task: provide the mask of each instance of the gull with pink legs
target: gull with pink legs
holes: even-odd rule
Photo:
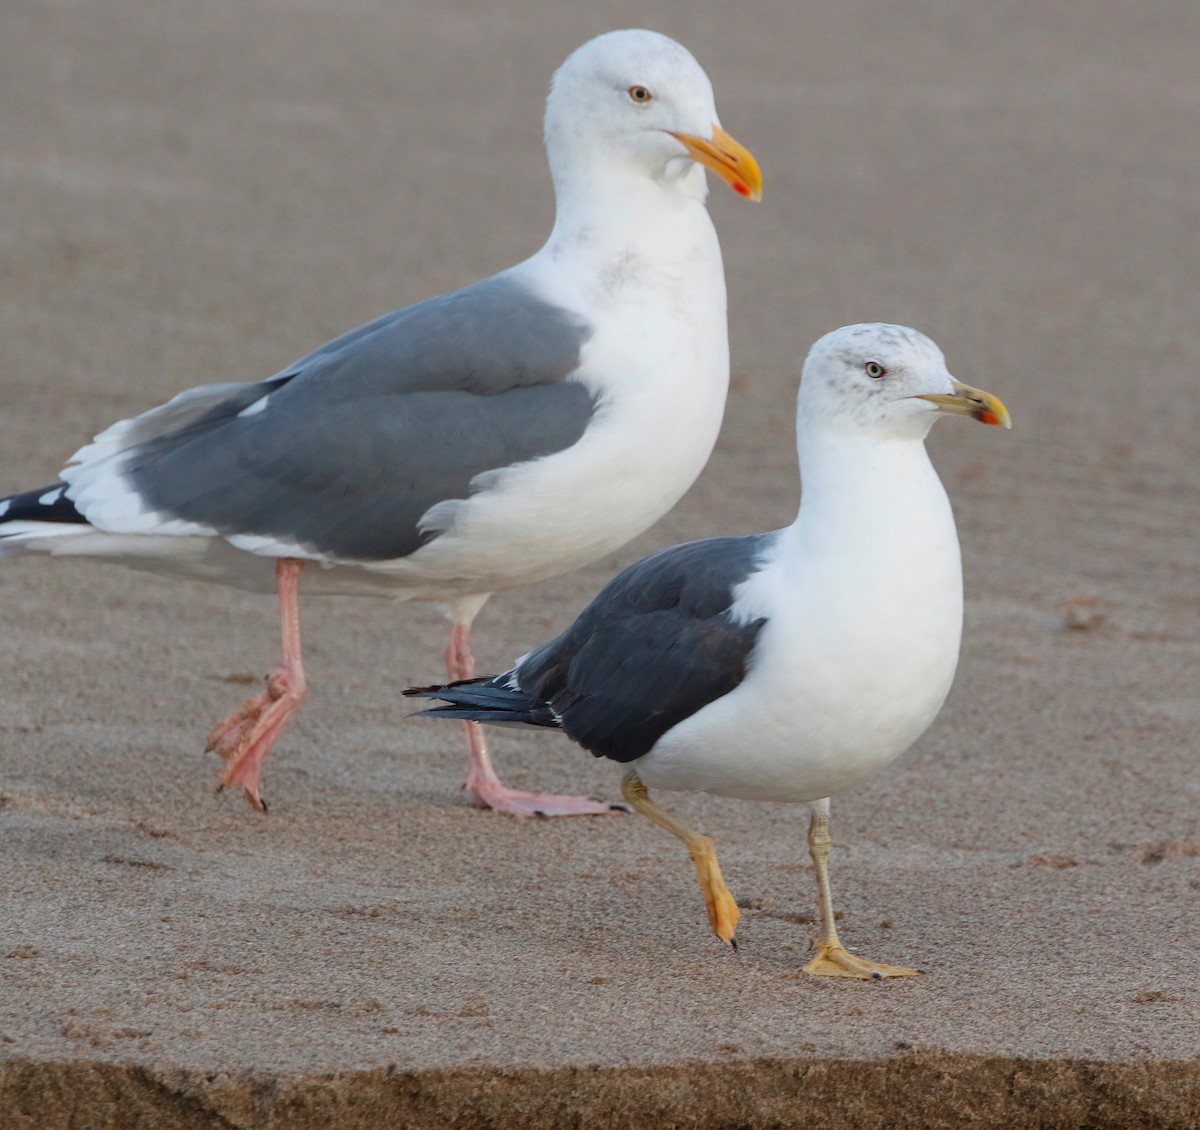
[[[530,258],[479,283],[385,315],[326,343],[265,381],[203,385],[105,431],[71,457],[58,482],[0,500],[0,554],[81,555],[278,594],[284,655],[263,689],[212,730],[208,746],[225,760],[222,785],[239,787],[260,810],[262,762],[306,693],[300,641],[299,595],[354,594],[439,601],[448,608],[453,630],[444,658],[450,680],[471,678],[470,625],[490,594],[573,570],[612,551],[644,531],[674,505],[703,469],[720,428],[729,376],[725,286],[720,248],[706,206],[706,168],[750,200],[761,196],[761,177],[753,156],[720,128],[710,81],[686,48],[655,32],[628,30],[605,34],[574,51],[554,77],[545,112],[545,143],[556,194],[556,219],[546,244]],[[600,814],[612,807],[586,798],[517,792],[497,779],[479,725],[468,721],[468,787],[476,804],[517,815]]]

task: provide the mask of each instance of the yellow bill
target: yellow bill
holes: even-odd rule
[[[914,397],[934,403],[942,413],[965,415],[989,425],[1011,428],[1011,417],[1006,407],[997,396],[952,379],[954,391],[949,394],[927,394]]]
[[[762,174],[756,159],[749,151],[718,126],[714,125],[711,139],[667,131],[685,146],[691,158],[726,181],[735,192],[753,201],[760,201],[762,196]]]

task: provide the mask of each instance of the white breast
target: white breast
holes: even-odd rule
[[[423,520],[424,527],[443,531],[413,555],[383,567],[415,595],[427,583],[439,596],[449,591],[484,592],[537,581],[579,567],[633,539],[665,514],[693,483],[707,461],[720,429],[728,383],[729,366],[723,268],[715,235],[705,209],[693,203],[651,241],[640,239],[636,251],[621,243],[589,247],[591,263],[581,264],[576,254],[569,275],[547,251],[528,263],[532,284],[550,300],[588,312],[595,329],[582,351],[579,377],[598,397],[598,411],[581,440],[566,451],[478,477],[472,498],[439,504]]]
[[[650,787],[704,791],[750,799],[810,802],[858,785],[907,749],[933,721],[950,688],[957,663],[962,623],[961,561],[950,505],[919,444],[914,446],[927,471],[929,489],[913,492],[885,473],[860,501],[842,503],[835,522],[819,497],[779,539],[776,559],[748,581],[736,604],[746,618],[767,617],[743,684],[668,732],[637,765],[639,774]]]

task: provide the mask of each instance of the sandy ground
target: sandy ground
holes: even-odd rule
[[[688,44],[713,77],[724,124],[763,161],[767,199],[757,208],[713,190],[729,277],[735,379],[725,430],[711,465],[682,505],[640,541],[577,575],[495,599],[477,623],[480,666],[494,670],[562,627],[615,569],[653,548],[693,536],[763,530],[789,521],[798,494],[790,422],[800,360],[813,338],[841,323],[880,319],[914,324],[940,341],[957,376],[1004,396],[1016,421],[1012,433],[946,422],[930,444],[957,508],[966,562],[967,631],[959,679],[940,720],[901,764],[834,804],[834,882],[845,937],[875,959],[919,965],[922,979],[883,985],[816,982],[799,974],[814,925],[802,810],[698,797],[671,803],[718,838],[727,878],[746,908],[736,956],[712,938],[679,845],[639,818],[520,822],[466,806],[456,729],[404,720],[400,688],[438,676],[444,628],[436,609],[331,598],[304,607],[311,699],[268,763],[269,818],[212,789],[218,765],[201,753],[205,732],[276,658],[272,600],[80,562],[5,561],[0,581],[0,1125],[79,1126],[1193,1126],[1200,1124],[1198,724],[1200,720],[1200,346],[1197,339],[1199,6],[1178,2],[823,4],[593,0],[592,4],[133,0],[7,0],[0,15],[0,493],[51,481],[66,456],[98,429],[198,382],[257,378],[374,314],[483,276],[535,250],[553,208],[539,137],[548,74],[577,43],[612,26],[653,25]],[[553,736],[497,735],[498,760],[510,782],[617,798],[617,772]]]

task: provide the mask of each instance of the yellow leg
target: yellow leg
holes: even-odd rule
[[[647,788],[632,769],[623,779],[621,787],[624,798],[635,810],[666,829],[683,841],[696,867],[699,884],[704,897],[709,920],[714,933],[724,942],[736,949],[734,935],[740,916],[738,907],[723,879],[717,859],[713,840],[694,831],[672,817],[650,799]]]
[[[828,828],[828,801],[813,806],[808,836],[809,849],[816,871],[819,895],[821,930],[816,956],[804,967],[804,972],[815,975],[879,980],[884,978],[918,976],[918,970],[872,962],[850,954],[841,943],[836,928],[827,862],[832,843]]]

